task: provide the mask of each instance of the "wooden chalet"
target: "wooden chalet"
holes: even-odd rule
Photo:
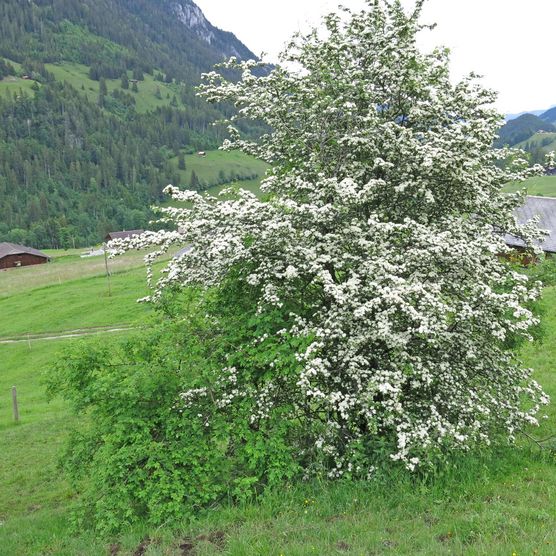
[[[116,239],[127,239],[136,236],[141,235],[145,230],[131,230],[129,231],[125,231],[111,232],[106,235],[105,240],[106,243]]]
[[[41,264],[47,263],[50,259],[47,255],[36,249],[29,247],[6,242],[0,244],[0,269],[6,269]]]

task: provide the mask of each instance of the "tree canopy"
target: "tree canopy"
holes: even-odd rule
[[[293,459],[304,457],[326,465],[333,477],[358,467],[364,475],[378,443],[410,469],[446,450],[490,442],[497,431],[512,437],[525,423],[532,422],[545,396],[507,349],[512,340],[526,335],[535,320],[527,305],[538,295],[538,288],[499,257],[509,251],[497,229],[534,239],[535,229],[519,229],[512,211],[521,198],[502,193],[502,186],[511,179],[523,179],[540,168],[525,171],[526,161],[516,159],[503,169],[496,163],[508,153],[491,149],[501,118],[492,106],[496,94],[480,86],[473,75],[452,86],[449,77],[447,52],[439,49],[423,55],[416,46],[421,4],[408,16],[398,2],[372,1],[364,13],[327,16],[327,38],[315,33],[294,40],[283,59],[302,68],[295,73],[278,67],[266,78],[252,75],[257,63],[231,61],[226,67],[242,70],[243,80],[232,83],[213,71],[202,91],[210,101],[233,102],[240,110],[230,122],[234,137],[225,147],[240,148],[270,162],[273,171],[262,186],[269,198],[262,202],[244,191],[234,200],[217,202],[169,187],[172,197],[190,202],[194,207],[167,211],[182,231],[177,235],[154,234],[138,241],[164,244],[178,242],[193,246],[186,256],[170,263],[170,273],[158,282],[158,294],[173,283],[222,288],[231,277],[249,291],[258,315],[280,315],[270,339],[252,338],[252,349],[264,351],[265,341],[278,347],[294,340],[301,344],[290,367],[282,369],[280,359],[259,367],[230,352],[229,379],[234,401],[252,404],[252,422],[269,422],[276,415],[302,421],[304,442]],[[243,140],[232,125],[242,117],[265,121],[273,130],[256,143]],[[521,404],[524,393],[534,401],[528,410]]]

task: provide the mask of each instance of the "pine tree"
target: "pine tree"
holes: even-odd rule
[[[199,179],[195,171],[193,170],[190,177],[190,188],[195,191],[199,191],[201,187],[201,184]]]
[[[105,79],[102,77],[99,82],[99,89],[98,104],[101,108],[105,106],[105,98],[107,94],[107,87]]]

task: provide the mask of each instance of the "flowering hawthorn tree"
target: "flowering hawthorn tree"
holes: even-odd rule
[[[261,77],[255,70],[260,63],[230,60],[223,67],[241,72],[241,80],[231,82],[216,72],[206,75],[201,91],[209,101],[234,103],[238,113],[228,122],[232,139],[223,144],[225,149],[240,149],[272,165],[262,185],[264,200],[246,191],[229,190],[220,199],[168,186],[167,193],[187,207],[162,209],[179,231],[154,232],[114,245],[118,249],[158,246],[148,262],[175,245],[190,246],[186,253],[170,262],[154,289],[153,300],[175,286],[195,286],[213,292],[227,292],[232,311],[236,294],[238,315],[252,315],[245,332],[221,352],[222,366],[202,375],[184,392],[177,406],[204,421],[208,430],[215,415],[228,415],[231,435],[241,433],[243,443],[259,446],[273,438],[282,437],[281,448],[266,456],[264,476],[284,452],[307,475],[325,472],[329,477],[370,475],[379,456],[399,461],[411,470],[452,450],[467,450],[501,436],[512,439],[523,426],[537,423],[536,414],[549,399],[509,349],[537,322],[528,307],[541,287],[510,267],[500,255],[507,253],[502,231],[523,237],[531,247],[538,233],[533,225],[519,227],[512,213],[522,197],[502,194],[502,186],[538,171],[508,152],[491,148],[502,119],[492,106],[496,94],[481,87],[472,75],[453,86],[449,78],[447,50],[439,49],[424,55],[416,46],[422,2],[408,15],[398,1],[370,0],[364,12],[329,15],[325,20],[327,33],[295,37],[282,59],[298,69],[289,71],[279,66]],[[265,122],[271,130],[256,143],[244,140],[234,125],[242,118]],[[206,317],[217,331],[222,322],[218,310],[207,309]]]

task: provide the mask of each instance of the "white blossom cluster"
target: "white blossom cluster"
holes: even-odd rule
[[[287,391],[293,417],[305,409],[307,422],[315,421],[313,450],[332,460],[331,478],[356,471],[365,477],[373,466],[362,467],[355,454],[360,445],[375,438],[389,438],[389,456],[413,470],[433,454],[488,443],[501,432],[511,439],[522,427],[532,423],[548,398],[508,348],[513,338],[526,337],[536,321],[528,306],[539,294],[540,285],[511,269],[502,256],[509,251],[502,238],[506,231],[523,238],[532,246],[539,233],[533,224],[521,228],[512,213],[523,197],[501,193],[508,180],[523,180],[534,172],[518,154],[491,148],[502,117],[491,107],[496,95],[478,85],[473,75],[453,86],[449,79],[447,51],[439,49],[425,55],[416,48],[415,36],[425,28],[418,22],[422,3],[408,16],[397,1],[369,0],[366,11],[328,16],[326,39],[316,33],[295,39],[282,57],[301,69],[290,72],[278,66],[262,76],[253,71],[259,63],[230,61],[225,68],[240,70],[242,79],[230,82],[215,72],[208,74],[201,93],[210,101],[234,103],[238,113],[229,122],[232,138],[223,148],[244,150],[268,162],[272,168],[263,183],[264,201],[246,191],[226,192],[220,199],[168,186],[167,193],[188,208],[165,208],[164,215],[179,231],[149,233],[113,245],[117,250],[158,246],[149,263],[172,246],[191,246],[185,254],[171,261],[154,289],[154,299],[172,284],[218,287],[233,268],[251,289],[260,314],[293,305],[287,327],[276,336],[310,339],[297,355],[297,376],[281,377],[278,369],[261,389],[250,388],[241,377],[241,368],[222,369],[222,409],[247,395],[257,399],[253,420],[264,419]],[[256,143],[242,139],[235,126],[241,118],[265,122],[271,130]],[[183,395],[190,405],[196,392]]]

